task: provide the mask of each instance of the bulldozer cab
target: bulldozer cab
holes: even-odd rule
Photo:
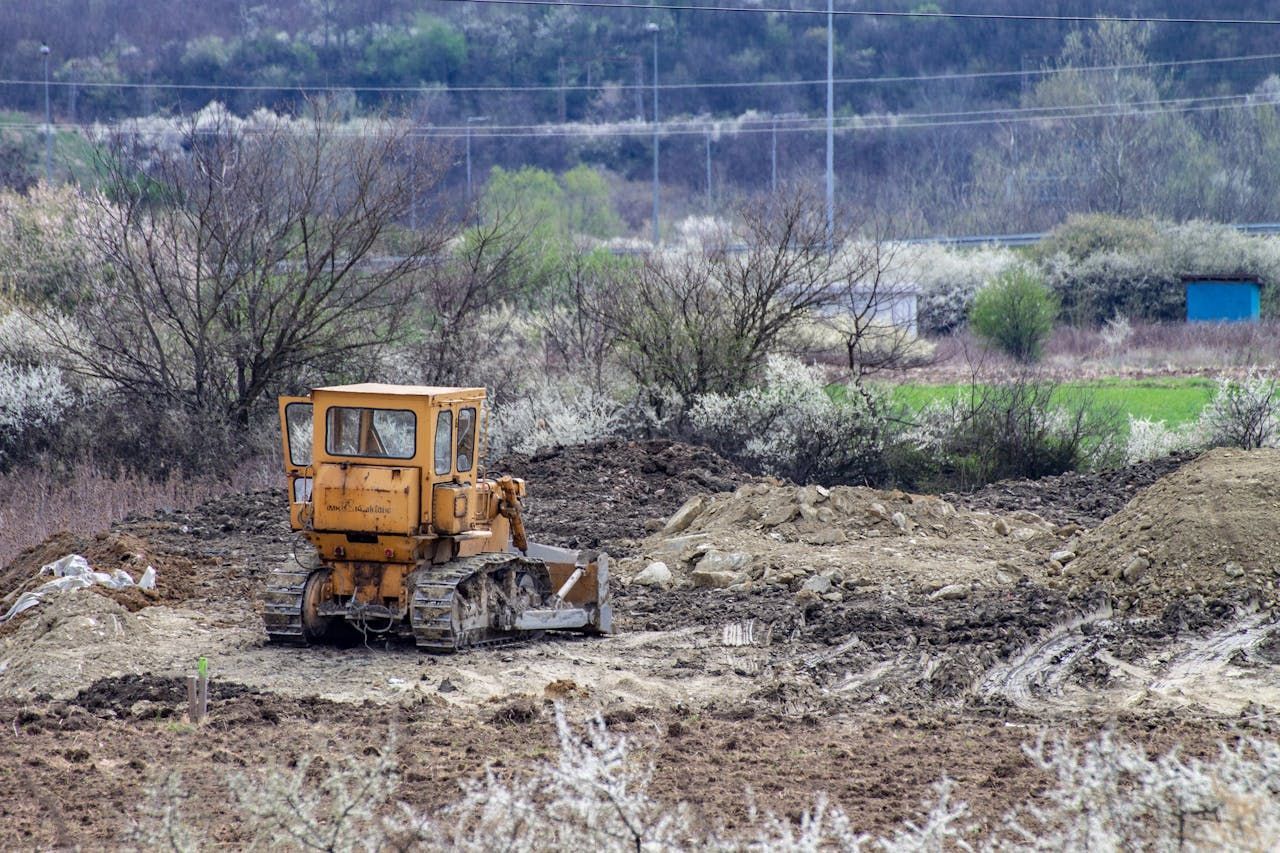
[[[280,398],[281,431],[293,528],[407,535],[421,534],[429,528],[454,535],[464,530],[479,469],[479,433],[485,389],[418,386],[397,386],[370,383],[314,389],[309,396]]]

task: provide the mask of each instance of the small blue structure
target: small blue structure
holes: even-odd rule
[[[1183,278],[1186,288],[1187,322],[1254,322],[1259,320],[1261,285],[1257,279],[1241,277],[1196,277],[1188,276]]]

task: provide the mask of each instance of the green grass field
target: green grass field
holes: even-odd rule
[[[1211,379],[1178,377],[1154,379],[1111,379],[1061,383],[1057,396],[1065,403],[1078,396],[1087,398],[1100,410],[1116,411],[1125,416],[1166,422],[1170,427],[1194,421],[1213,396],[1215,384]],[[892,400],[915,412],[934,401],[952,399],[968,391],[968,385],[957,384],[939,385],[903,384],[892,387]]]

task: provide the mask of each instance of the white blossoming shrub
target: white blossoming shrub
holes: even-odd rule
[[[1125,450],[1112,419],[1094,411],[1088,399],[1066,397],[1058,401],[1058,386],[1051,382],[1022,376],[1007,380],[976,384],[954,399],[937,401],[921,409],[894,447],[894,472],[906,485],[916,488],[970,488],[1005,478],[1033,478],[1116,464]]]
[[[1009,249],[994,247],[958,249],[935,244],[896,247],[889,274],[892,278],[918,286],[918,320],[920,331],[937,334],[948,333],[964,324],[974,297],[980,288],[1006,270],[1019,263],[1019,256]]]
[[[252,839],[252,849],[313,849],[344,853],[363,850],[492,851],[592,850],[604,853],[699,850],[728,851],[768,850],[795,853],[822,850],[942,851],[957,842],[967,805],[951,800],[951,785],[944,780],[936,786],[937,796],[919,822],[907,822],[890,838],[876,841],[854,830],[851,818],[820,795],[797,823],[751,808],[747,828],[737,837],[722,836],[716,827],[699,818],[688,804],[658,798],[650,789],[654,766],[636,755],[627,738],[610,732],[599,717],[575,728],[557,706],[555,718],[559,755],[512,776],[488,771],[483,779],[465,785],[460,800],[431,816],[396,801],[400,781],[393,743],[370,757],[329,759],[327,772],[317,774],[314,760],[303,757],[294,769],[231,774],[227,780],[241,809],[242,831]],[[200,834],[191,828],[191,808],[180,778],[171,774],[152,786],[135,822],[131,840],[141,849],[199,850]]]
[[[1054,779],[1050,788],[1007,816],[1002,830],[985,845],[992,850],[1035,851],[1132,850],[1136,851],[1271,850],[1280,834],[1280,745],[1248,738],[1222,748],[1217,760],[1184,759],[1175,751],[1153,759],[1141,748],[1106,734],[1080,747],[1062,741],[1047,749],[1043,740],[1026,750],[1035,765]]]
[[[651,789],[654,768],[598,718],[576,729],[558,707],[554,713],[559,755],[514,774],[492,772],[465,786],[458,802],[428,816],[396,800],[400,781],[393,736],[388,747],[364,757],[327,759],[325,771],[305,756],[294,769],[234,773],[227,777],[252,849],[483,851],[592,850],[607,853],[635,851],[884,851],[888,853],[940,853],[947,850],[1032,851],[1132,850],[1137,851],[1266,850],[1280,837],[1280,745],[1246,737],[1222,748],[1216,760],[1183,759],[1176,751],[1152,759],[1142,748],[1105,734],[1080,747],[1062,740],[1047,748],[1043,738],[1025,751],[1049,781],[1044,791],[1031,793],[999,822],[984,827],[968,820],[968,804],[953,797],[953,784],[941,779],[918,819],[905,821],[886,837],[875,838],[857,831],[857,820],[819,795],[796,823],[751,807],[744,826],[730,835],[717,825],[714,815],[697,815],[687,803],[660,799]],[[170,774],[152,787],[137,819],[131,841],[140,849],[198,850],[203,836],[190,823],[195,809],[179,778]]]
[[[887,428],[888,398],[877,388],[852,384],[844,387],[842,396],[829,393],[822,368],[807,366],[790,357],[775,355],[768,357],[761,385],[733,395],[709,394],[696,398],[689,417],[701,440],[720,453],[754,470],[799,482],[862,482],[880,473]]]
[[[1200,422],[1196,422],[1178,427],[1170,427],[1163,421],[1155,421],[1129,416],[1129,431],[1125,451],[1126,464],[1132,465],[1182,452],[1189,451],[1203,447],[1206,442]]]
[[[0,257],[4,258],[4,266],[0,273],[0,291],[8,290],[23,300],[39,304],[49,303],[61,306],[81,298],[102,274],[103,267],[100,256],[89,236],[89,224],[95,214],[94,206],[79,189],[71,185],[53,186],[38,184],[25,195],[7,190],[0,191]]]
[[[1125,455],[1129,465],[1181,452],[1200,450],[1210,447],[1233,447],[1253,449],[1280,445],[1280,383],[1273,377],[1254,370],[1241,379],[1225,378],[1219,380],[1214,396],[1195,422],[1171,428],[1165,422],[1129,417],[1130,430]]]
[[[63,421],[74,401],[73,393],[57,368],[41,366],[23,366],[0,360],[0,467],[6,467],[24,452],[44,444],[44,439]]]
[[[1181,278],[1184,274],[1214,276],[1254,276],[1266,284],[1280,283],[1280,241],[1273,237],[1247,235],[1228,225],[1204,222],[1175,223],[1120,219],[1106,216],[1075,217],[1059,228],[1035,250],[1047,282],[1061,298],[1064,319],[1080,325],[1098,325],[1118,313],[1137,320],[1153,322],[1176,322],[1185,319],[1185,295]],[[1264,288],[1264,315],[1274,316],[1277,297],[1275,287]]]
[[[510,452],[529,453],[543,447],[567,446],[589,442],[620,434],[623,426],[622,408],[614,398],[573,377],[545,380],[528,388],[518,396],[497,400],[490,409],[488,433],[490,448],[487,458],[495,460]]]
[[[1280,385],[1275,378],[1253,371],[1242,379],[1221,379],[1214,397],[1201,415],[1199,427],[1212,446],[1225,446],[1253,449],[1266,446],[1275,446],[1280,437]]]
[[[1157,248],[1144,251],[1121,252],[1103,251],[1076,260],[1062,252],[1044,259],[1041,266],[1046,282],[1060,299],[1062,319],[1076,324],[1088,326],[1099,324],[1118,315],[1154,322],[1177,320],[1185,314],[1185,299],[1178,272]]]

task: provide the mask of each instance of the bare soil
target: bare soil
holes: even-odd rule
[[[730,491],[753,478],[744,471],[708,449],[665,440],[633,441],[610,439],[578,446],[545,449],[531,455],[512,454],[493,466],[494,471],[525,478],[529,484],[526,511],[528,526],[546,544],[579,549],[607,548],[613,554],[628,553],[631,540],[642,537],[654,523],[662,521],[693,495]]]
[[[943,495],[951,502],[970,509],[996,512],[1031,511],[1058,525],[1075,523],[1085,527],[1094,527],[1123,508],[1136,495],[1161,478],[1177,470],[1196,458],[1195,454],[1178,454],[1116,469],[1094,472],[1074,472],[1033,480],[1009,480],[997,482],[968,493]]]
[[[1147,470],[1116,473],[1094,491],[1135,498],[1110,520],[1091,526],[1079,481],[1018,485],[1011,494],[1041,494],[1034,508],[841,487],[828,490],[752,480],[708,452],[667,443],[607,443],[507,462],[505,469],[530,478],[530,530],[538,540],[621,551],[614,597],[620,632],[609,638],[565,637],[437,658],[400,645],[294,649],[267,646],[255,608],[263,576],[273,563],[296,559],[281,490],[232,495],[190,511],[131,519],[99,538],[60,534],[0,571],[0,597],[17,594],[44,563],[78,550],[99,568],[158,569],[156,599],[133,602],[86,590],[52,597],[0,633],[0,772],[13,781],[0,804],[9,847],[114,847],[124,842],[148,786],[177,769],[200,806],[193,818],[224,848],[241,843],[227,774],[292,765],[303,755],[363,754],[398,732],[404,799],[423,810],[446,804],[489,767],[506,774],[553,754],[552,701],[578,718],[599,712],[655,762],[655,791],[696,805],[708,823],[733,831],[752,803],[794,818],[823,790],[867,831],[885,831],[917,811],[941,775],[952,777],[979,820],[991,821],[1045,782],[1020,749],[1043,732],[1084,740],[1109,727],[1151,749],[1207,755],[1240,727],[1275,732],[1280,708],[1280,626],[1257,584],[1274,580],[1251,562],[1239,578],[1223,571],[1214,542],[1272,557],[1260,532],[1280,516],[1275,454],[1210,454],[1146,488]],[[1154,558],[1140,599],[1099,567],[1157,534],[1187,556]],[[210,719],[196,729],[183,720],[184,678],[204,655],[213,675]],[[644,587],[633,580],[655,558],[668,561],[673,587]],[[728,574],[695,585],[695,575],[710,554]],[[1050,556],[1071,547],[1081,555],[1063,564]]]

